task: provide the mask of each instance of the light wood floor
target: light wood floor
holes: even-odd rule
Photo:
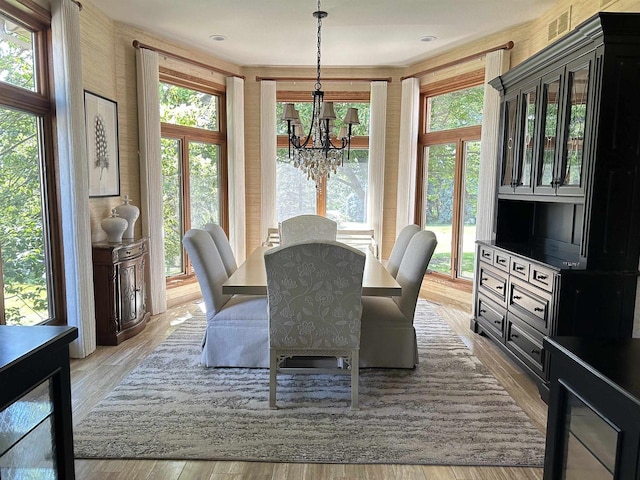
[[[247,462],[200,461],[112,460],[76,460],[76,479],[81,480],[135,480],[142,479],[165,480],[237,480],[241,479],[260,480],[308,480],[312,479],[343,480],[396,480],[538,480],[542,478],[542,468],[528,468],[388,465],[302,464]],[[154,317],[142,333],[116,347],[99,347],[95,353],[83,360],[73,360],[71,365],[74,424],[78,422],[89,413],[90,409],[110,391],[147,355],[182,322],[189,313],[201,307],[193,302],[169,309],[167,313]],[[487,339],[474,334],[469,328],[471,309],[471,295],[468,288],[453,288],[446,282],[429,279],[425,281],[421,295],[437,305],[437,311],[461,337],[472,351],[502,384],[543,433],[546,423],[546,406],[540,398],[533,382]]]

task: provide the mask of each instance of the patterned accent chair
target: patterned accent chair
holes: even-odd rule
[[[232,249],[227,236],[223,229],[219,225],[212,223],[208,223],[204,226],[204,230],[210,234],[214,242],[224,264],[228,276],[231,276],[237,268],[237,263]]]
[[[314,215],[299,215],[301,216],[292,217],[281,222],[280,227],[280,245],[288,245],[299,242],[312,240],[321,241],[335,241],[337,234],[337,223],[325,217]]]
[[[223,261],[210,234],[204,230],[190,229],[184,236],[183,243],[193,265],[206,307],[207,324],[204,337],[201,363],[208,367],[256,367],[265,368],[269,367],[268,323],[267,296],[245,295],[223,295],[222,286],[228,277]]]
[[[401,297],[385,297],[363,296],[362,301],[360,367],[414,368],[419,362],[415,329],[413,323],[416,305],[423,279],[437,243],[436,235],[430,231],[420,231],[411,238],[399,267],[396,280],[402,287]]]
[[[328,370],[337,373],[351,373],[351,409],[358,409],[358,393],[361,302],[362,282],[366,255],[360,251],[337,242],[305,242],[287,246],[282,246],[266,252],[264,256],[266,268],[269,321],[270,381],[269,408],[276,408],[277,372],[297,373],[327,373],[327,369],[306,369],[286,368],[286,360],[297,356],[312,357],[336,357],[336,367]],[[337,367],[339,359],[346,365],[347,369]]]
[[[402,229],[395,242],[388,260],[386,268],[393,277],[396,278],[400,264],[409,243],[412,237],[421,230],[419,226],[414,224],[411,224],[406,226]]]

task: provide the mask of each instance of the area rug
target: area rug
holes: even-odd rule
[[[544,437],[496,380],[428,304],[421,300],[418,305],[415,320],[420,358],[420,365],[414,370],[362,369],[360,377],[360,410],[350,411],[350,376],[320,375],[278,376],[278,410],[268,410],[268,369],[210,369],[199,366],[200,349],[205,320],[200,315],[190,318],[137,367],[74,429],[76,458],[186,459],[323,463],[377,463],[516,466],[543,466]]]

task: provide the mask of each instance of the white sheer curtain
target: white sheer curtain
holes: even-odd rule
[[[404,226],[414,223],[415,209],[415,201],[417,149],[419,122],[419,100],[420,90],[419,78],[409,78],[402,81],[401,111],[399,145],[398,176],[396,224],[396,236]]]
[[[369,224],[374,231],[374,237],[378,246],[378,252],[382,252],[382,238],[384,191],[385,155],[387,99],[387,81],[372,81],[371,86],[370,110],[369,155],[369,165],[367,203],[367,219]]]
[[[497,165],[499,135],[500,93],[490,85],[485,83],[481,143],[481,149],[477,206],[477,216],[476,239],[483,240],[492,240],[494,235],[493,230],[496,205]],[[485,82],[489,81],[505,72],[509,68],[510,50],[499,50],[487,54],[485,58]]]
[[[268,227],[277,227],[276,214],[276,156],[277,152],[276,113],[276,82],[271,80],[261,80],[261,87],[260,138],[261,144],[260,149],[261,171],[261,238],[266,239]]]
[[[246,259],[246,222],[245,195],[245,162],[244,139],[244,80],[238,77],[228,77],[226,95],[227,99],[228,165],[230,243],[239,264]]]
[[[84,358],[96,349],[96,344],[94,295],[93,290],[91,241],[88,182],[88,167],[86,153],[79,17],[78,6],[70,0],[53,0],[51,4],[52,13],[53,63],[55,91],[57,142],[59,167],[60,193],[66,302],[67,306],[67,324],[78,328],[79,336],[70,346],[71,357]]]
[[[136,52],[137,70],[138,114],[139,132],[140,174],[142,231],[144,236],[149,237],[149,291],[148,305],[150,313],[154,315],[166,311],[166,286],[164,256],[162,176],[161,165],[161,141],[158,86],[159,82],[158,54],[148,49],[138,48]]]

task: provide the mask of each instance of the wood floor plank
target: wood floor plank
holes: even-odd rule
[[[125,479],[180,480],[397,480],[541,480],[542,468],[387,465],[364,465],[205,461],[101,460],[75,460],[76,478],[83,480],[121,480]],[[100,347],[87,359],[71,361],[72,390],[74,425],[91,412],[91,408],[109,393],[116,385],[169,335],[194,313],[202,309],[201,300],[173,307],[165,313],[154,317],[140,334],[115,347]],[[473,353],[498,380],[543,433],[546,426],[546,406],[540,398],[534,382],[488,339],[475,334],[469,328],[471,313],[471,292],[467,289],[449,286],[440,280],[434,281],[428,275],[421,291],[421,297],[429,299],[438,313],[463,340]]]

